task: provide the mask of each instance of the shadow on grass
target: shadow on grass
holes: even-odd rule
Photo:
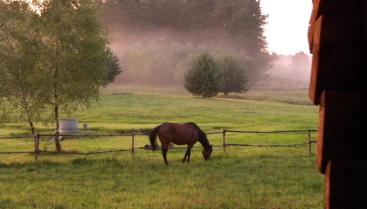
[[[70,167],[81,168],[92,167],[90,168],[103,167],[107,167],[123,169],[128,168],[144,171],[150,168],[167,168],[163,161],[160,151],[153,152],[139,153],[134,156],[123,155],[119,154],[114,156],[98,155],[87,155],[83,156],[73,155],[74,152],[68,152],[69,156],[65,156],[64,153],[58,154],[53,152],[47,153],[42,153],[38,161],[16,162],[6,163],[0,162],[0,169],[19,169],[24,168],[41,169]],[[203,161],[201,154],[197,153],[195,154],[190,163],[181,163],[184,153],[180,150],[175,150],[168,154],[169,168],[176,168],[180,169],[183,166],[197,168],[223,167],[229,169],[237,165],[241,164],[249,167],[264,166],[284,168],[295,167],[307,167],[313,164],[315,158],[310,158],[305,155],[297,155],[295,156],[290,153],[280,153],[274,154],[260,153],[254,154],[255,151],[244,153],[238,150],[230,150],[225,153],[218,151],[207,161]]]
[[[3,209],[8,208],[12,205],[12,204],[11,200],[7,199],[0,199],[0,208],[5,208]]]

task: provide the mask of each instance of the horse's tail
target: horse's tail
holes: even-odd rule
[[[153,151],[155,151],[157,147],[157,134],[158,132],[161,127],[161,125],[160,125],[156,127],[149,133],[149,138],[151,145]]]

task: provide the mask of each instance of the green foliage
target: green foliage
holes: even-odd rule
[[[0,125],[2,124],[6,121],[8,113],[7,115],[7,109],[5,103],[5,102],[1,97],[0,95]]]
[[[230,56],[226,56],[226,57],[221,58],[218,62],[221,77],[220,80],[220,85],[219,92],[223,92],[226,95],[231,92],[245,92],[247,91],[249,87],[248,86],[245,67],[243,63],[240,62],[234,58]]]
[[[53,106],[58,105],[61,110],[68,112],[72,111],[79,105],[88,106],[92,99],[97,99],[100,86],[104,84],[107,76],[107,70],[108,56],[105,50],[107,42],[105,34],[101,24],[99,23],[96,9],[91,0],[80,1],[77,5],[73,0],[54,0],[49,2],[43,10],[41,16],[44,27],[42,36],[45,43],[45,47],[42,61],[44,77],[43,84],[43,101]]]
[[[206,53],[204,53],[193,60],[192,68],[185,76],[185,88],[190,92],[195,95],[200,95],[205,98],[208,97],[212,97],[217,95],[219,86],[219,80],[220,78],[218,66],[213,57]]]
[[[41,3],[38,11],[33,11],[28,4],[21,1],[11,1],[7,3],[0,2],[0,76],[0,93],[1,99],[5,98],[18,112],[25,116],[34,134],[34,121],[40,120],[42,114],[50,114],[55,122],[55,129],[58,134],[59,112],[70,113],[82,106],[89,106],[93,100],[98,100],[100,87],[112,81],[120,71],[117,59],[107,47],[107,38],[103,27],[99,20],[97,7],[93,0],[51,0]],[[62,148],[58,147],[58,151]]]
[[[118,75],[123,72],[122,71],[120,65],[119,60],[116,55],[114,55],[110,48],[107,48],[106,52],[107,54],[107,73],[106,77],[105,84],[106,85],[113,82]]]
[[[0,100],[4,100],[3,104],[10,106],[29,122],[34,133],[32,122],[36,120],[40,119],[40,115],[45,106],[40,101],[41,82],[39,60],[41,56],[43,46],[41,42],[39,16],[32,12],[26,3],[16,1],[9,3],[3,3],[1,0],[0,5],[0,92]]]
[[[216,62],[208,53],[204,53],[193,60],[192,68],[185,76],[185,88],[190,92],[195,95],[201,95],[204,97],[211,97],[217,95],[218,92],[222,92],[226,95],[231,92],[246,92],[248,89],[248,82],[247,73],[244,64],[238,60],[233,56],[228,56],[228,55],[221,57]]]
[[[57,151],[60,152],[61,148],[58,138],[59,128],[59,117],[60,111],[70,113],[81,106],[89,106],[92,101],[98,99],[99,93],[99,88],[105,84],[107,79],[107,66],[111,60],[106,52],[107,39],[102,26],[99,21],[96,6],[93,0],[83,0],[76,2],[72,0],[51,0],[46,3],[41,13],[41,20],[43,27],[42,34],[44,45],[43,56],[41,61],[43,66],[42,97],[39,99],[52,108],[53,112],[52,116],[55,123],[55,142]]]

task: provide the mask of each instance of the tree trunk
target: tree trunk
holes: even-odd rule
[[[35,132],[35,128],[33,123],[30,118],[28,118],[28,122],[30,126],[31,130],[31,133],[34,139],[35,142],[37,137],[37,136]]]
[[[33,122],[30,120],[28,120],[28,122],[30,126],[31,130],[31,133],[33,136],[37,135],[35,133],[35,128]]]
[[[59,121],[59,110],[58,91],[58,64],[56,60],[55,72],[54,77],[54,112],[55,126],[56,124],[55,130],[55,134],[54,139],[56,148],[56,152],[60,153],[62,150],[59,138],[59,126],[60,128]],[[57,60],[58,50],[58,45],[56,48],[56,58]]]
[[[59,154],[62,150],[59,138],[59,108],[58,104],[55,104],[54,110],[55,118],[55,125],[56,123],[55,132],[55,137],[54,137],[56,149],[56,150]],[[57,99],[57,96],[56,97]]]
[[[37,156],[40,152],[39,147],[39,141],[38,136],[39,138],[38,134],[36,134],[35,128],[33,123],[30,118],[28,118],[28,122],[31,128],[31,130],[34,142],[34,150],[35,158],[37,161]]]
[[[25,106],[28,123],[30,127],[32,136],[33,136],[34,140],[35,143],[37,140],[37,136],[34,124],[32,120],[31,114],[30,112],[30,108],[28,104],[25,105]],[[23,100],[25,101],[25,99]],[[25,103],[27,102],[23,102]]]

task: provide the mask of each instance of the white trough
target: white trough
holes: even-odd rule
[[[74,119],[62,119],[60,120],[59,121],[60,124],[59,129],[59,133],[62,134],[74,134],[79,132],[78,125],[78,121]]]

